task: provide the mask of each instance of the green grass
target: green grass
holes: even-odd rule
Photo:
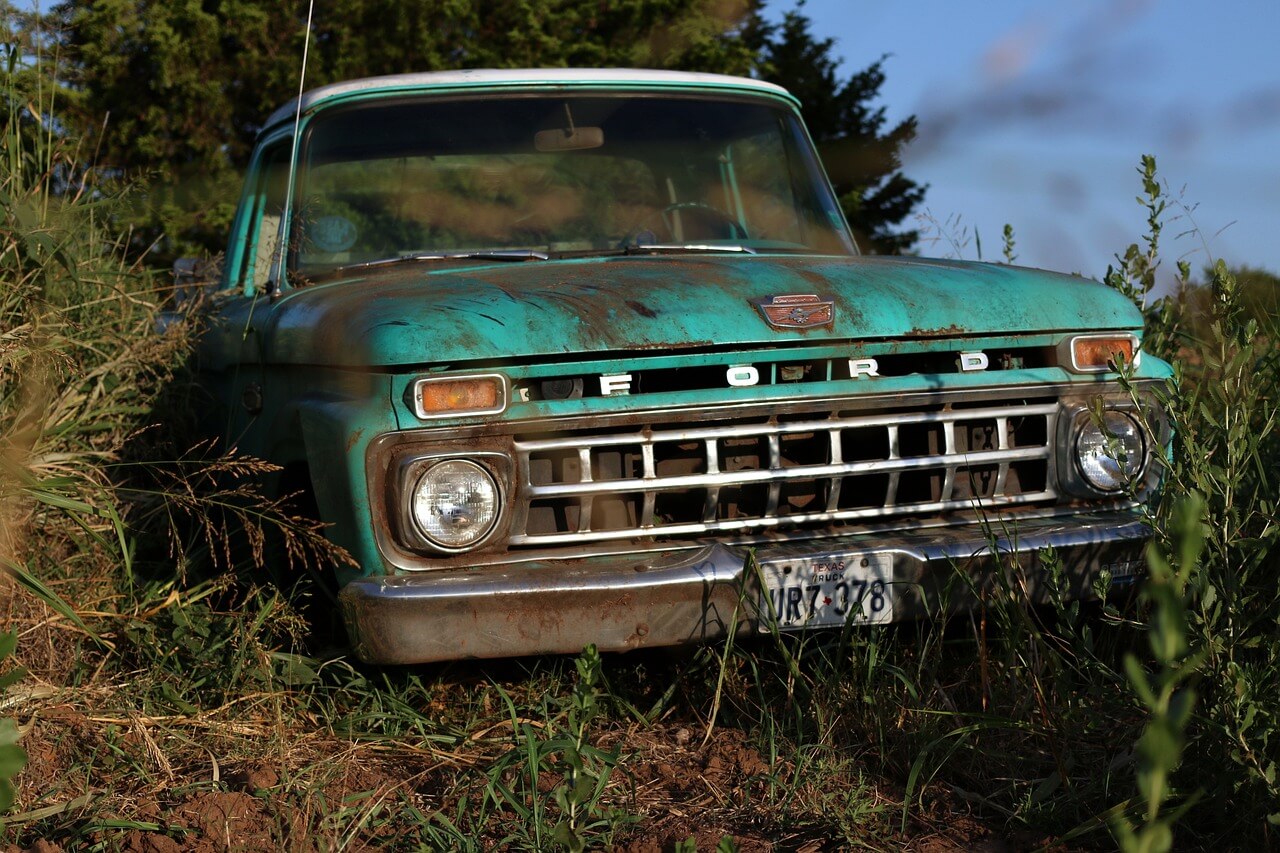
[[[1105,279],[1145,310],[1149,349],[1178,367],[1164,399],[1177,431],[1162,503],[1153,508],[1153,572],[1136,601],[1025,607],[1013,565],[979,611],[963,618],[797,637],[768,636],[685,651],[378,669],[308,649],[301,572],[259,581],[265,551],[291,552],[299,562],[339,559],[314,527],[256,491],[265,463],[185,446],[187,323],[156,336],[155,317],[170,304],[166,282],[111,225],[122,196],[137,190],[98,179],[27,105],[42,102],[31,67],[8,63],[6,121],[0,140],[0,553],[10,577],[0,579],[0,630],[17,637],[0,673],[0,778],[14,775],[20,745],[34,759],[20,772],[0,842],[24,845],[45,837],[71,849],[116,850],[145,834],[183,845],[213,841],[232,824],[249,846],[587,849],[652,837],[671,850],[759,843],[890,849],[935,836],[962,848],[992,834],[1026,848],[1050,844],[1142,848],[1270,845],[1280,806],[1275,767],[1280,754],[1280,584],[1276,584],[1280,461],[1278,319],[1221,264],[1178,297],[1152,299],[1162,228],[1173,211],[1150,159],[1140,168],[1148,235],[1118,256]],[[1014,258],[1014,232],[1005,230],[1004,257]],[[1040,569],[1052,579],[1060,569],[1049,554]]]

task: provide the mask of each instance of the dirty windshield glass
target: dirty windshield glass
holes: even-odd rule
[[[848,254],[854,250],[838,208],[819,171],[805,134],[793,114],[762,102],[661,97],[512,97],[446,101],[404,100],[348,108],[318,117],[307,135],[297,197],[293,261],[303,274],[359,263],[420,255],[525,251],[551,254],[590,254],[644,246],[742,247],[749,250]]]

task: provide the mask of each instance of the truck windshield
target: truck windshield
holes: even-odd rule
[[[294,269],[305,276],[355,264],[411,256],[523,251],[556,256],[601,253],[639,247],[738,247],[756,252],[855,253],[852,240],[799,121],[791,111],[760,101],[630,95],[626,96],[517,96],[448,100],[406,99],[334,110],[315,118],[304,141],[291,252]]]

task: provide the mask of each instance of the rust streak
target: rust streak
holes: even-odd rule
[[[628,300],[625,304],[636,313],[647,318],[652,318],[657,316],[657,312],[642,303],[632,300]]]
[[[950,325],[943,327],[923,329],[921,328],[914,328],[906,332],[906,337],[936,338],[945,337],[952,337],[964,335],[967,331],[954,323]]]

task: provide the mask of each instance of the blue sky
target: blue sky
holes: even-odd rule
[[[920,137],[906,153],[905,172],[930,187],[926,200],[930,221],[920,223],[929,238],[919,246],[922,255],[956,255],[953,243],[965,244],[963,256],[976,255],[975,230],[981,238],[984,257],[999,257],[1002,225],[1014,225],[1019,263],[1101,277],[1113,255],[1141,236],[1146,216],[1134,199],[1142,187],[1136,171],[1141,154],[1155,154],[1162,178],[1181,203],[1171,207],[1163,266],[1171,275],[1175,259],[1185,256],[1197,271],[1213,258],[1280,271],[1280,0],[1079,0],[1072,2],[901,0],[892,3],[810,0],[803,6],[817,36],[834,37],[844,76],[888,53],[883,99],[890,122],[914,113],[920,121]],[[779,17],[789,4],[770,3],[769,14]]]

